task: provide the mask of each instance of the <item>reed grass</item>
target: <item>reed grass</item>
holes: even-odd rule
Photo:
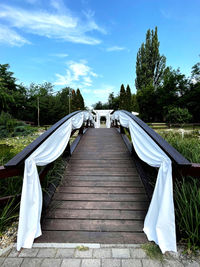
[[[176,217],[176,221],[178,233],[182,242],[186,244],[187,248],[187,251],[197,251],[200,247],[200,180],[190,177],[186,177],[179,181],[176,182],[174,188],[175,209]]]

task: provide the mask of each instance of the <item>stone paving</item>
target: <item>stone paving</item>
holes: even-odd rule
[[[88,250],[82,251],[78,248],[47,248],[35,247],[31,249],[22,249],[19,253],[14,246],[7,251],[2,254],[0,258],[0,266],[11,267],[55,267],[160,267],[158,266],[167,267],[200,267],[200,257],[196,257],[195,259],[187,259],[178,254],[165,254],[162,261],[150,259],[146,254],[144,250],[138,245],[99,245],[99,248],[89,248]]]

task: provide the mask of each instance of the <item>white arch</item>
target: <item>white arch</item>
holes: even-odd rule
[[[101,116],[106,117],[106,127],[109,128],[110,128],[111,120],[111,115],[110,115],[113,110],[94,110],[92,111],[96,113],[95,126],[95,128],[100,128],[100,118],[103,117]]]

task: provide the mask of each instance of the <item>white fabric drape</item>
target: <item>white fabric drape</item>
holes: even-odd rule
[[[89,112],[80,112],[68,120],[63,124],[34,151],[25,161],[24,177],[23,182],[22,193],[20,207],[20,211],[18,231],[17,244],[17,250],[21,250],[21,247],[27,248],[31,248],[33,243],[34,239],[38,237],[42,234],[41,231],[40,221],[42,206],[42,192],[38,173],[37,166],[43,166],[48,164],[52,162],[58,158],[63,152],[66,147],[70,137],[72,130],[80,128],[84,121],[91,117]]]
[[[110,113],[107,113],[106,118],[106,128],[110,128],[111,121],[110,120]]]
[[[175,222],[174,208],[173,197],[172,174],[171,160],[169,158],[162,150],[150,137],[134,120],[123,112],[118,111],[113,114],[112,119],[117,119],[123,127],[129,128],[133,145],[137,154],[140,158],[142,160],[151,166],[159,168],[157,179],[152,198],[145,220],[143,229],[147,236],[150,241],[155,241],[159,246],[162,252],[163,253],[167,251],[177,251],[176,243]]]

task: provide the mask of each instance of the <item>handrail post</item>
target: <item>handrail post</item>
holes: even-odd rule
[[[125,132],[124,127],[120,125],[120,134],[125,134]]]

